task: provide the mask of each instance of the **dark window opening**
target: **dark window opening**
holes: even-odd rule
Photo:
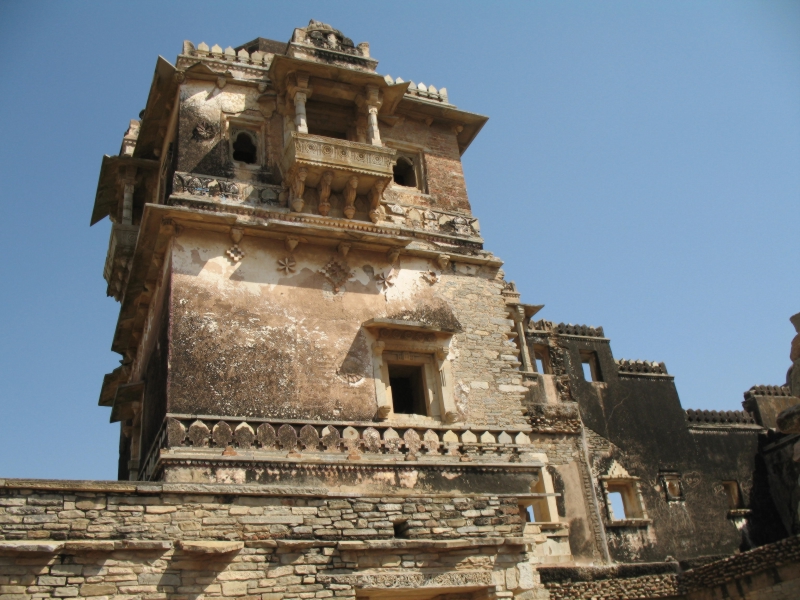
[[[408,531],[409,527],[406,521],[398,521],[393,523],[394,537],[401,539],[408,539]]]
[[[580,355],[584,379],[589,382],[601,382],[602,380],[601,373],[596,353],[593,351],[581,351]]]
[[[413,162],[410,158],[401,155],[397,160],[393,168],[393,181],[399,185],[407,187],[417,187],[417,180]]]
[[[550,361],[549,348],[545,345],[535,344],[533,353],[537,372],[543,374],[552,374],[552,370]]]
[[[238,162],[249,164],[255,164],[257,160],[257,148],[251,135],[244,132],[239,132],[233,144],[233,159]]]
[[[394,413],[401,414],[412,414],[427,415],[423,378],[423,367],[415,365],[396,365],[388,364],[389,378]]]

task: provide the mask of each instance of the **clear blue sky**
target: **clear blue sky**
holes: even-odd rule
[[[664,361],[676,380],[684,408],[739,409],[743,391],[755,384],[783,384],[793,330],[787,318],[800,310],[800,281],[797,275],[800,235],[800,2],[674,1],[443,2],[6,2],[0,3],[0,175],[3,218],[0,222],[0,337],[0,477],[116,478],[118,425],[108,425],[109,409],[96,406],[102,377],[119,363],[110,346],[119,304],[106,297],[102,271],[108,240],[109,221],[88,228],[102,154],[117,154],[127,123],[143,109],[158,54],[173,62],[184,39],[232,47],[259,36],[285,40],[311,18],[331,23],[357,42],[369,41],[381,73],[447,88],[456,106],[492,117],[464,157],[469,194],[489,249],[505,260],[507,277],[517,282],[525,302],[546,304],[541,316],[550,320],[605,326],[615,357]]]

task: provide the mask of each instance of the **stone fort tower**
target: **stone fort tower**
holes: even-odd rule
[[[104,157],[91,223],[110,217],[111,235],[104,275],[121,308],[112,346],[122,365],[104,377],[100,399],[121,431],[118,482],[0,480],[0,600],[29,597],[166,598],[401,598],[451,600],[502,598],[708,598],[748,573],[748,586],[776,591],[789,578],[797,590],[800,550],[790,501],[776,510],[764,463],[793,491],[787,439],[773,437],[778,410],[800,402],[785,386],[758,386],[746,394],[746,411],[684,411],[664,363],[614,359],[603,329],[532,320],[541,306],[524,304],[497,257],[486,250],[468,199],[460,158],[488,119],[455,107],[445,90],[378,74],[367,43],[356,44],[329,25],[312,21],[285,43],[259,38],[236,49],[186,43],[174,66],[159,57],[145,110],[126,132],[119,155]],[[714,560],[762,544],[732,562]]]

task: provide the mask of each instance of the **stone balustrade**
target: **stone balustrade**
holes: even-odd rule
[[[214,448],[292,454],[322,453],[331,456],[384,460],[416,460],[421,462],[448,459],[460,462],[520,462],[522,452],[532,444],[528,432],[513,428],[479,427],[460,428],[415,426],[403,427],[389,423],[324,423],[304,421],[281,421],[207,416],[169,415],[142,466],[141,474],[145,480],[152,474],[162,449],[172,450]]]

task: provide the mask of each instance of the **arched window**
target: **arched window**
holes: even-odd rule
[[[393,168],[393,181],[399,185],[407,187],[417,187],[417,180],[413,160],[405,156],[400,156],[397,160]]]
[[[255,164],[257,161],[257,150],[255,142],[252,135],[246,132],[238,132],[233,143],[233,159],[238,162],[249,164]]]

